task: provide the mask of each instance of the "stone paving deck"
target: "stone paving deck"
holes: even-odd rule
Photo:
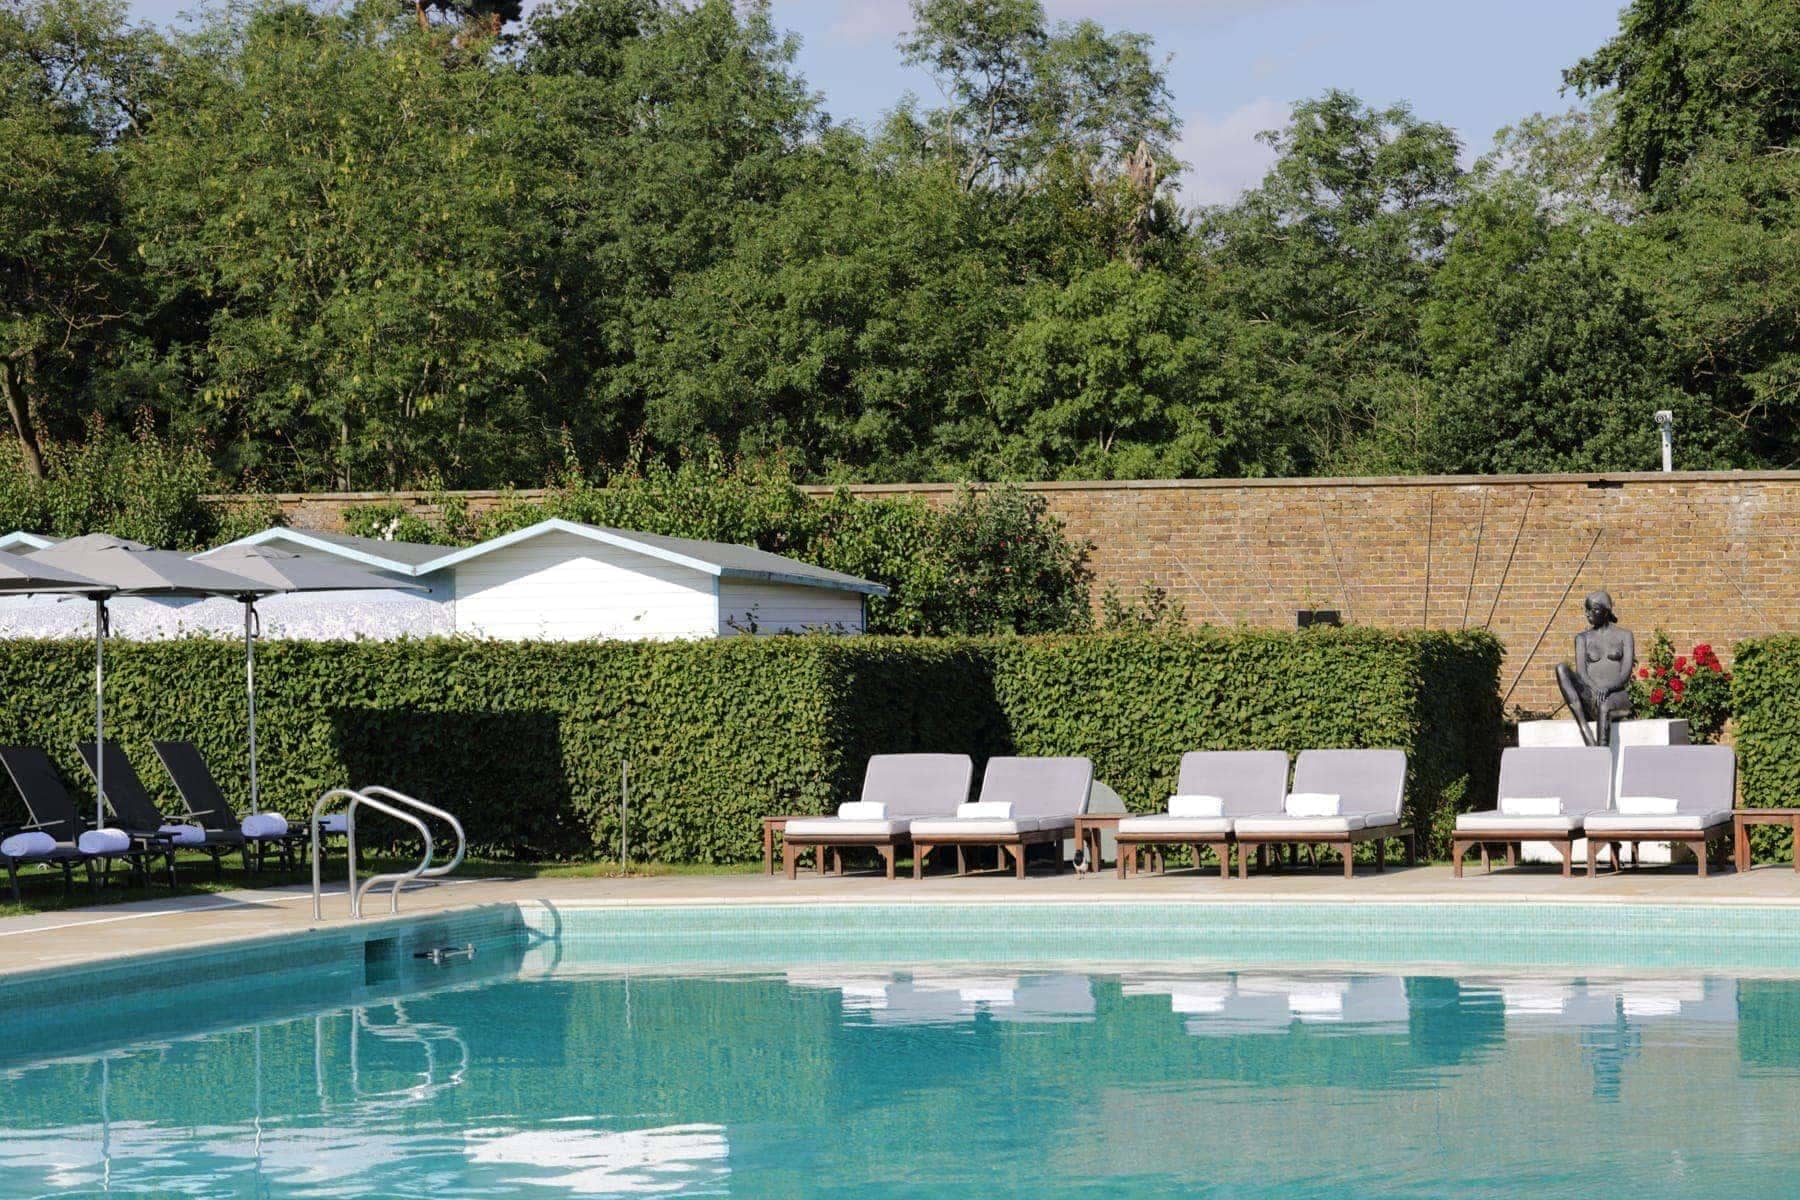
[[[804,872],[796,882],[762,875],[674,876],[635,878],[464,879],[408,890],[400,900],[401,917],[494,904],[542,900],[564,906],[606,905],[842,903],[977,903],[1090,900],[1155,902],[1286,901],[1317,903],[1591,902],[1800,906],[1800,876],[1784,865],[1699,879],[1690,868],[1644,868],[1614,876],[1563,878],[1551,869],[1472,871],[1459,880],[1444,865],[1343,877],[1336,869],[1265,874],[1227,882],[1210,873],[1177,872],[1118,881],[1114,875],[1037,874],[1022,881],[996,874],[889,881],[869,874],[823,877]],[[145,901],[0,919],[0,975],[314,929],[309,888],[285,887]],[[347,924],[347,902],[341,882],[327,898],[323,926]],[[385,915],[385,901],[371,896],[368,911]]]

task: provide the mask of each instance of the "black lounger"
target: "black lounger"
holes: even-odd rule
[[[92,879],[92,864],[99,862],[103,874],[109,871],[113,858],[123,859],[148,884],[148,861],[160,855],[166,855],[172,884],[174,879],[173,854],[167,844],[136,841],[130,850],[114,854],[86,854],[75,844],[87,827],[49,757],[40,748],[23,746],[0,747],[0,761],[32,816],[31,827],[47,832],[59,843],[55,854],[41,858],[26,857],[6,862],[15,900],[19,898],[15,867],[33,862],[55,862],[63,864],[66,885],[70,881],[73,864],[79,861],[88,867]]]
[[[154,741],[155,751],[192,818],[211,833],[236,834],[243,843],[246,869],[250,868],[250,847],[256,849],[256,869],[263,869],[268,848],[275,847],[284,865],[291,869],[298,864],[298,847],[307,835],[295,829],[279,835],[253,836],[242,834],[239,817],[223,794],[204,758],[192,743],[184,741]]]
[[[110,741],[105,743],[105,801],[125,832],[149,845],[161,845],[167,847],[171,885],[175,880],[175,843],[173,835],[163,832],[164,826],[178,822],[161,813],[143,785],[130,761],[118,744]],[[242,838],[216,838],[209,830],[203,843],[183,847],[205,851],[212,856],[216,873],[222,876],[221,855],[242,847]],[[94,742],[80,742],[76,747],[91,774],[96,773],[97,759]]]

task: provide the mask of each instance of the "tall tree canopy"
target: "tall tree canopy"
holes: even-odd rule
[[[932,78],[932,101],[902,95],[872,128],[833,122],[763,0],[549,0],[526,11],[512,0],[257,0],[205,11],[179,34],[132,28],[118,0],[11,0],[0,12],[0,392],[21,473],[56,474],[66,447],[151,430],[207,457],[225,485],[269,487],[511,486],[641,454],[677,464],[737,455],[817,480],[1650,469],[1656,462],[1655,409],[1675,411],[1681,467],[1800,465],[1800,8],[1791,0],[1632,0],[1614,37],[1567,72],[1581,105],[1566,114],[1524,115],[1470,171],[1455,132],[1398,99],[1331,91],[1303,100],[1265,137],[1275,156],[1266,177],[1230,204],[1183,210],[1168,66],[1147,36],[1092,21],[1053,22],[1040,0],[916,0],[894,53]]]

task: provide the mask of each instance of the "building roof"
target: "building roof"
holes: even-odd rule
[[[748,546],[674,537],[587,525],[558,518],[552,518],[442,556],[421,568],[421,572],[441,570],[550,533],[567,534],[641,554],[721,578],[809,586],[884,597],[889,591],[884,585]]]
[[[714,577],[825,588],[879,596],[889,593],[884,585],[752,547],[592,526],[555,517],[465,548],[392,541],[277,526],[239,540],[238,544],[285,543],[309,548],[397,574],[418,577],[451,568],[484,555],[552,533],[567,534],[679,565]]]
[[[0,536],[0,550],[22,554],[35,550],[44,549],[60,543],[62,539],[23,530],[15,530]]]
[[[440,545],[379,539],[332,532],[277,527],[272,527],[230,543],[234,545],[258,545],[272,543],[303,547],[331,554],[363,565],[404,575],[421,575],[423,567],[434,559],[444,557],[451,548]]]

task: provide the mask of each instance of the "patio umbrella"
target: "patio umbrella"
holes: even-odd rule
[[[244,625],[248,721],[250,800],[252,813],[259,812],[259,787],[256,751],[254,645],[261,624],[254,604],[263,596],[276,593],[392,590],[429,590],[423,585],[389,577],[332,560],[310,558],[269,545],[228,545],[196,556],[196,560],[258,582],[264,590],[238,596],[244,605]]]
[[[37,568],[50,568],[92,581],[106,590],[87,593],[95,603],[96,658],[95,663],[95,728],[97,745],[104,746],[104,646],[108,623],[107,604],[112,595],[180,596],[237,596],[270,592],[265,584],[193,561],[178,552],[153,550],[140,544],[101,533],[72,539],[23,556]],[[96,755],[96,826],[104,825],[104,754]],[[70,587],[62,590],[82,592],[82,588]]]

